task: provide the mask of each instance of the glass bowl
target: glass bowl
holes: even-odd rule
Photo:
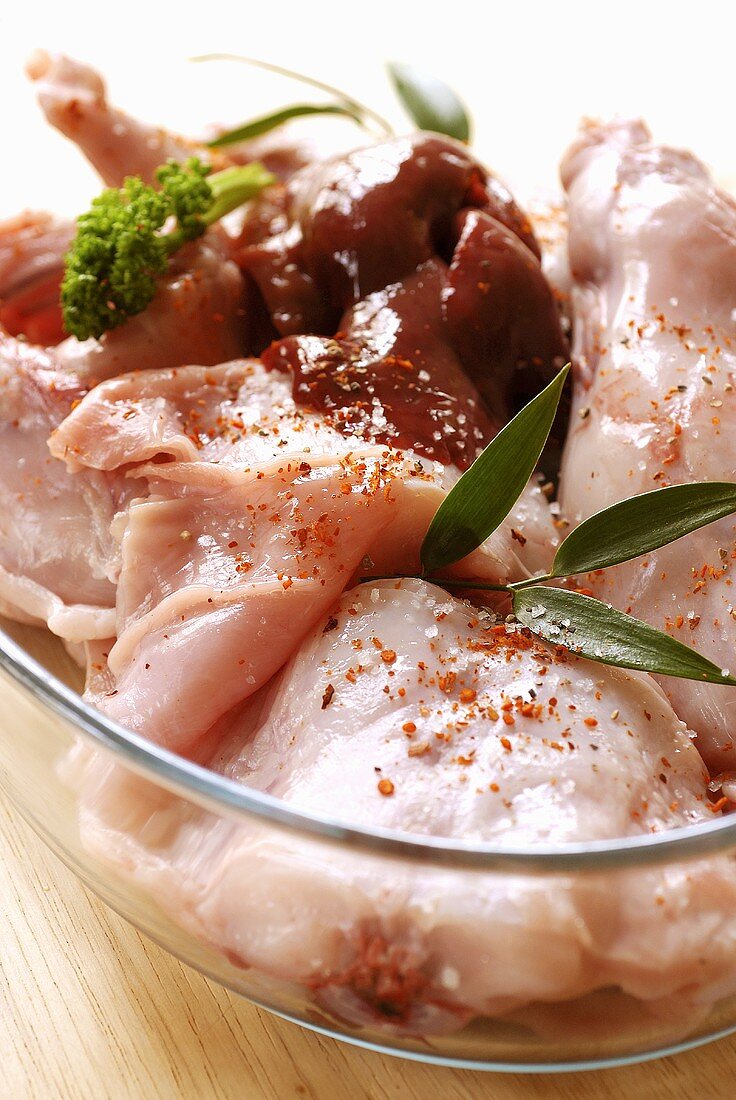
[[[251,1001],[304,1026],[384,1053],[468,1068],[540,1072],[611,1066],[653,1058],[703,1043],[736,1030],[736,911],[718,910],[719,890],[710,886],[736,871],[736,818],[620,841],[528,849],[469,844],[354,827],[326,816],[311,816],[182,759],[117,726],[82,701],[62,647],[34,628],[11,625],[0,636],[0,782],[17,809],[55,853],[107,904],[183,961]],[[643,906],[622,935],[622,904]],[[605,977],[615,956],[615,975],[630,974],[621,985]],[[579,974],[592,966],[596,977],[592,991]],[[678,907],[684,882],[693,909]],[[485,905],[492,907],[493,921],[480,920]]]

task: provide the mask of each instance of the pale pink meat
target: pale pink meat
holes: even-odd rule
[[[156,295],[145,311],[132,317],[123,325],[104,334],[101,339],[80,341],[71,336],[56,349],[59,363],[92,385],[131,370],[143,371],[173,367],[188,363],[213,364],[225,361],[242,353],[246,335],[246,321],[243,305],[243,281],[239,270],[230,257],[227,236],[216,227],[174,256],[166,276],[158,280]]]
[[[338,430],[317,413],[294,403],[290,376],[239,357],[250,344],[243,280],[218,229],[180,253],[149,310],[102,339],[41,350],[2,338],[0,450],[11,469],[2,490],[0,605],[87,647],[87,700],[129,729],[299,810],[363,826],[513,847],[634,837],[714,820],[707,773],[686,722],[717,771],[730,747],[727,690],[667,681],[669,697],[650,676],[595,665],[555,649],[423,580],[359,580],[365,576],[418,571],[422,536],[460,470]],[[237,965],[302,990],[323,1013],[412,1035],[447,1033],[482,1015],[548,1028],[587,997],[619,997],[644,1019],[659,1015],[691,1028],[720,996],[735,992],[734,876],[724,858],[597,877],[469,874],[389,863],[210,814],[79,746],[66,763],[66,776],[79,792],[81,842],[153,897],[171,918]],[[735,210],[691,157],[652,148],[640,125],[590,129],[565,162],[571,221],[570,270],[558,263],[561,288],[572,278],[578,366],[577,406],[562,474],[563,505],[573,522],[615,499],[679,479],[733,476],[736,455],[724,442],[732,383],[730,343]],[[692,641],[727,666],[733,646],[729,567],[735,525],[727,522],[589,583],[607,598]],[[28,65],[49,120],[76,142],[110,185],[200,149],[195,144],[135,122],[109,106],[100,77],[76,62],[40,54]],[[477,551],[451,569],[455,578],[515,581],[547,569],[561,536],[535,479],[504,524]],[[53,248],[28,247],[28,268],[51,272]]]
[[[0,224],[0,325],[13,335],[23,334],[31,343],[42,345],[56,344],[64,337],[59,300],[59,285],[63,270],[63,258],[75,233],[72,223],[56,220],[50,214],[26,212]]]
[[[89,470],[71,478],[63,464],[50,455],[46,444],[49,434],[87,390],[77,379],[57,369],[51,356],[0,334],[0,452],[4,471],[0,486],[0,599],[4,612],[25,621],[44,622],[55,632],[71,640],[107,636],[114,631],[114,572],[118,551],[109,531],[112,519],[127,490],[120,477]]]
[[[326,129],[317,127],[318,138],[308,138],[288,127],[252,140],[217,150],[208,148],[205,139],[192,139],[136,119],[109,103],[104,80],[93,67],[63,55],[36,50],[26,64],[27,76],[36,83],[39,102],[49,123],[75,143],[108,186],[120,186],[125,176],[137,175],[153,183],[156,169],[170,159],[182,161],[194,155],[218,168],[257,160],[281,179],[287,179],[300,168],[331,153],[352,148],[356,130],[348,126]],[[213,127],[210,137],[223,131],[221,127]]]
[[[89,66],[60,54],[53,55],[39,49],[30,58],[26,67],[28,75],[37,85],[39,101],[49,123],[77,145],[108,186],[119,186],[127,175],[138,175],[149,182],[153,180],[155,169],[169,159],[182,160],[203,150],[196,143],[162,129],[135,120],[108,103],[105,85],[99,74]]]
[[[730,865],[717,858],[679,868],[673,865],[599,878],[471,875],[392,864],[247,826],[212,816],[92,757],[81,780],[83,842],[151,892],[174,918],[237,963],[303,987],[323,1008],[342,1019],[417,1033],[452,1031],[478,1015],[520,1014],[528,1004],[573,999],[613,986],[641,1003],[643,1014],[679,1017],[690,1025],[731,986],[736,939],[731,916],[736,896]],[[208,738],[208,763],[226,776],[284,799],[291,806],[363,825],[509,846],[633,836],[712,819],[703,765],[687,733],[652,678],[563,656],[489,620],[478,609],[420,581],[381,582],[350,589],[315,629],[272,684],[217,723]]]
[[[189,754],[220,715],[264,685],[357,572],[416,571],[422,537],[443,496],[459,475],[457,470],[338,433],[318,416],[294,405],[288,376],[266,372],[260,362],[243,360],[213,368],[187,368],[122,377],[96,387],[52,436],[51,451],[73,470],[124,471],[148,482],[146,497],[132,503],[117,531],[122,539],[122,564],[117,593],[117,642],[109,656],[118,692],[103,704],[106,712],[157,741]],[[557,532],[539,487],[530,486],[507,524],[456,570],[493,579],[525,576],[547,561]],[[511,541],[511,526],[522,538]]]
[[[156,296],[146,310],[98,339],[81,341],[64,333],[59,299],[64,257],[74,234],[74,226],[43,214],[24,214],[0,225],[0,324],[13,335],[23,335],[32,345],[59,345],[54,361],[92,384],[132,369],[145,370],[189,363],[215,364],[241,354],[248,337],[242,275],[230,256],[231,246],[225,233],[218,227],[211,228],[205,236],[183,248],[171,261],[168,272],[158,281]]]
[[[669,484],[708,480],[736,482],[736,324],[734,306],[736,279],[736,203],[716,187],[704,166],[688,153],[653,145],[642,123],[616,123],[587,129],[563,161],[562,174],[568,192],[577,385],[576,402],[562,467],[561,500],[566,516],[575,522],[620,499]],[[598,596],[672,634],[724,667],[736,672],[736,593],[732,585],[736,524],[730,517],[637,560],[587,579]],[[697,745],[715,773],[732,769],[736,763],[736,693],[734,689],[669,678],[661,681],[678,715],[697,733]]]
[[[207,369],[195,366],[123,376],[99,385],[55,432],[50,442],[52,453],[66,461],[70,471],[87,467],[108,470],[164,459],[172,465],[154,470],[157,477],[185,481],[187,464],[198,462],[197,481],[215,488],[227,486],[242,476],[280,472],[285,465],[303,462],[312,467],[328,466],[357,453],[382,457],[392,453],[385,447],[340,434],[320,416],[295,404],[288,375],[266,371],[258,360],[239,360]],[[545,499],[536,484],[531,482],[506,523],[484,545],[483,556],[494,556],[498,576],[524,575],[545,569],[560,537]],[[454,467],[445,467],[407,452],[408,486],[414,486],[412,511],[396,517],[394,523],[420,527],[427,524],[443,497],[460,475]],[[410,547],[397,537],[392,546],[375,547],[374,564],[387,570],[397,554],[418,563],[417,532]],[[477,563],[472,558],[459,569],[470,577]],[[523,538],[512,540],[512,528]]]
[[[48,437],[95,383],[124,371],[176,366],[194,355],[204,364],[230,358],[240,352],[243,338],[242,277],[229,255],[226,236],[213,230],[183,250],[161,283],[157,297],[146,312],[99,340],[78,341],[73,336],[52,348],[34,347],[33,338],[53,341],[53,324],[49,324],[48,297],[51,282],[58,286],[63,251],[69,238],[66,228],[38,215],[7,222],[0,236],[0,314],[12,317],[27,339],[15,339],[0,329],[0,454],[5,472],[2,487],[3,516],[0,522],[0,607],[12,617],[44,623],[71,642],[114,633],[115,582],[119,565],[119,548],[109,529],[115,513],[136,493],[135,482],[116,472],[102,473],[89,469],[73,476],[48,452]]]

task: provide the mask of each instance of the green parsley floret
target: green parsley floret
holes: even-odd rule
[[[210,175],[211,167],[192,157],[184,165],[171,161],[155,172],[160,191],[136,177],[127,177],[121,189],[108,188],[93,200],[90,209],[77,220],[77,234],[65,258],[65,271],[61,286],[61,303],[65,329],[79,339],[100,338],[104,333],[125,323],[130,317],[145,310],[155,295],[157,278],[166,272],[170,256],[186,243],[203,234],[207,227],[276,181],[259,163],[235,167]]]

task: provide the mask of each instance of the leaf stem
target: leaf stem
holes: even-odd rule
[[[203,55],[199,55],[189,58],[193,62],[218,61],[234,61],[253,66],[309,85],[338,98],[341,102],[374,122],[381,130],[384,136],[393,136],[394,131],[390,123],[374,110],[349,96],[341,90],[317,79],[296,72],[275,64],[236,54],[217,52]]]
[[[527,578],[520,581],[510,583],[507,587],[510,592],[516,591],[538,584],[539,584],[555,578],[552,573],[547,573],[539,576]]]

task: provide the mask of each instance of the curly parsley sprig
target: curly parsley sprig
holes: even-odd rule
[[[94,199],[89,210],[77,219],[77,233],[65,258],[65,271],[61,286],[62,315],[66,331],[80,339],[97,338],[126,322],[130,317],[143,311],[155,296],[157,279],[166,272],[169,258],[186,243],[205,233],[206,228],[274,183],[276,178],[258,163],[229,168],[210,176],[211,167],[193,156],[184,165],[172,161],[156,170],[158,189],[137,177],[128,177],[121,188],[108,188]]]

